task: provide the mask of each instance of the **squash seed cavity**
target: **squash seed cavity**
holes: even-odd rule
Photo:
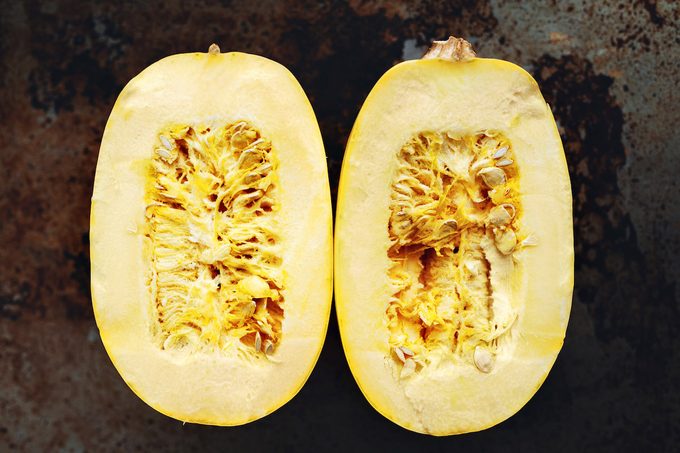
[[[178,349],[220,351],[235,349],[251,354],[272,354],[280,341],[283,316],[283,280],[280,238],[277,234],[277,213],[279,209],[277,169],[278,163],[270,141],[249,123],[242,121],[232,124],[173,125],[161,131],[151,162],[146,190],[146,215],[145,232],[150,271],[148,281],[153,303],[152,334],[161,349],[170,350]]]
[[[499,132],[485,131],[474,135],[422,132],[408,141],[398,153],[398,167],[392,182],[388,232],[391,244],[387,254],[391,262],[389,273],[393,291],[386,313],[390,336],[390,349],[396,364],[401,366],[400,378],[407,378],[424,367],[445,357],[474,367],[481,373],[491,373],[498,349],[512,341],[511,328],[517,318],[517,311],[512,307],[510,279],[514,266],[512,255],[518,248],[530,244],[520,230],[519,176],[510,141]]]

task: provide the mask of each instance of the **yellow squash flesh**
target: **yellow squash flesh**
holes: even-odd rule
[[[436,44],[423,60],[403,62],[388,71],[377,83],[362,106],[347,145],[339,188],[335,236],[335,285],[336,307],[343,346],[353,374],[365,397],[381,414],[407,429],[436,436],[483,430],[512,416],[528,401],[544,381],[562,346],[570,311],[573,282],[573,245],[571,192],[565,157],[554,119],[533,78],[517,65],[500,60],[476,58],[465,41],[453,39]]]
[[[330,194],[322,140],[312,107],[295,77],[281,65],[262,57],[241,53],[221,53],[213,46],[210,53],[177,54],[155,63],[132,80],[121,93],[108,120],[101,145],[92,199],[90,240],[91,248],[93,308],[103,343],[115,367],[132,390],[152,408],[181,421],[217,425],[239,425],[265,416],[290,400],[307,380],[322,348],[329,317],[332,291],[332,232]]]

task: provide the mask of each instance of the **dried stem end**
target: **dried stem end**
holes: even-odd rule
[[[476,55],[470,43],[463,39],[451,36],[445,41],[433,41],[432,45],[427,52],[423,55],[422,59],[443,59],[453,61],[468,61],[476,57]]]
[[[211,55],[217,55],[221,53],[220,49],[218,45],[214,43],[213,43],[209,46],[208,53]]]

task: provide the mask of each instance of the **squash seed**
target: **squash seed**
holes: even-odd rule
[[[506,158],[501,160],[496,163],[496,166],[501,167],[508,166],[513,164],[513,160]]]
[[[487,221],[491,224],[495,226],[501,226],[509,224],[515,216],[516,212],[514,205],[508,203],[504,203],[491,209],[487,217]]]
[[[402,363],[405,362],[406,359],[403,350],[402,351],[401,347],[395,347],[394,350],[395,353],[399,359]]]
[[[509,223],[512,218],[510,214],[505,207],[502,205],[493,208],[489,213],[487,217],[487,221],[491,224],[497,226],[505,225]]]
[[[405,360],[404,364],[401,371],[400,376],[403,379],[408,377],[414,374],[416,368],[416,364],[414,360],[409,358]]]
[[[449,236],[456,232],[458,228],[458,224],[456,220],[450,219],[443,222],[439,227],[437,235],[442,238]]]
[[[505,156],[508,150],[508,149],[507,145],[506,147],[503,147],[496,151],[493,156],[494,159],[499,159]]]
[[[167,149],[172,149],[173,147],[170,142],[168,138],[163,135],[160,135],[159,138],[163,146]]]
[[[405,356],[414,356],[415,354],[411,349],[405,346],[401,346],[400,348],[403,352]]]
[[[505,172],[501,169],[496,167],[486,167],[479,171],[478,174],[483,180],[488,187],[493,188],[503,185],[506,181],[506,176]]]
[[[168,159],[172,157],[172,154],[167,149],[163,148],[156,148],[156,153],[161,157],[167,160]]]
[[[475,365],[478,370],[484,373],[489,373],[493,368],[494,362],[494,358],[489,350],[485,348],[480,346],[476,346],[473,355],[473,360]]]
[[[499,232],[496,236],[496,247],[502,254],[507,255],[511,254],[515,248],[517,244],[517,239],[514,230],[507,229]]]
[[[483,158],[476,161],[470,166],[470,170],[473,174],[477,172],[481,169],[485,167],[491,166],[493,165],[493,161],[492,160],[487,158]]]
[[[448,219],[441,224],[440,230],[449,230],[449,231],[458,229],[458,224],[456,220],[452,219]]]
[[[507,212],[511,215],[509,216],[514,219],[514,218],[516,214],[516,209],[514,205],[510,203],[504,203],[499,206],[501,206],[508,211]]]

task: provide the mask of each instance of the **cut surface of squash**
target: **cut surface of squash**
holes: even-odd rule
[[[182,421],[218,425],[239,425],[266,415],[292,398],[308,378],[322,348],[330,311],[332,284],[332,232],[330,195],[323,144],[312,108],[297,80],[284,67],[266,58],[242,53],[221,53],[213,46],[209,53],[177,54],[157,62],[135,77],[120,94],[108,121],[102,141],[92,198],[91,229],[92,294],[95,316],[106,351],[124,380],[138,396],[158,411]]]
[[[366,99],[348,141],[340,180],[335,233],[335,284],[336,308],[343,345],[354,377],[369,402],[388,419],[411,430],[438,436],[481,430],[501,422],[519,410],[539,388],[553,364],[562,345],[570,311],[573,282],[573,246],[571,189],[563,149],[552,114],[532,77],[516,65],[500,60],[476,58],[467,41],[451,38],[445,42],[436,42],[422,60],[399,63],[381,78]]]

